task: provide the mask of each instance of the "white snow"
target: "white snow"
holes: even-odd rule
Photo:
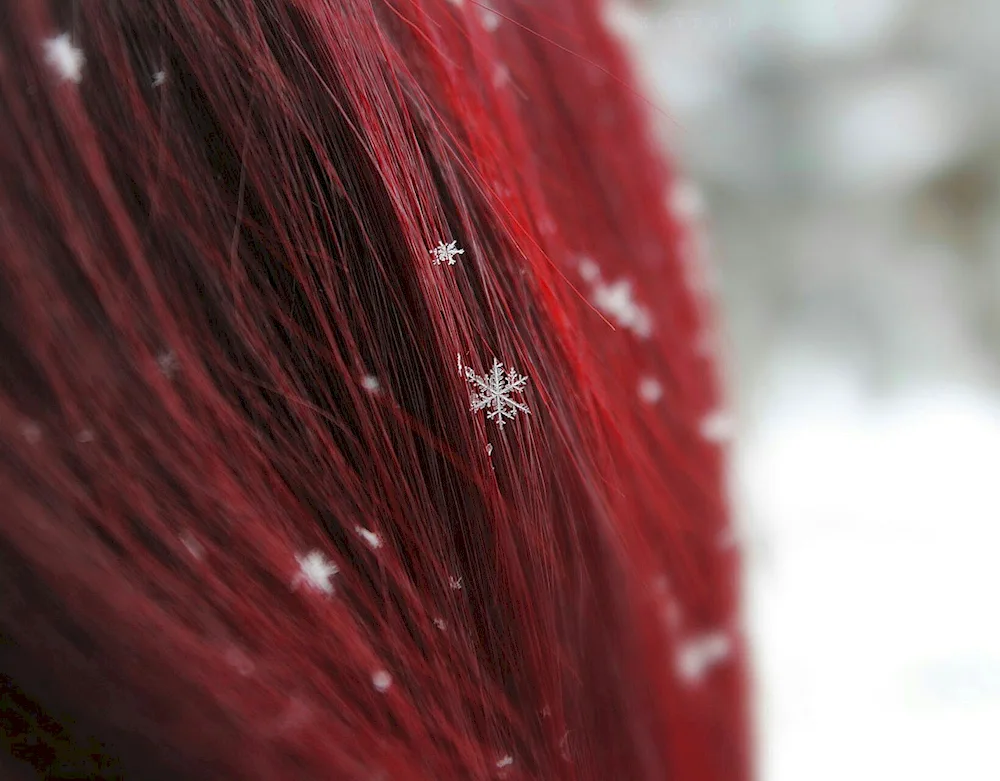
[[[704,417],[700,424],[699,430],[702,437],[706,440],[712,442],[719,443],[728,441],[733,435],[734,425],[730,416],[725,411],[717,410]]]
[[[465,250],[461,248],[457,247],[457,241],[452,241],[449,243],[441,242],[429,252],[434,259],[434,265],[441,265],[446,263],[448,265],[455,265],[457,256],[465,254]]]
[[[333,593],[334,588],[330,578],[339,572],[339,568],[327,559],[321,551],[313,550],[304,556],[296,555],[296,559],[301,569],[292,582],[293,590],[303,583],[314,590],[329,594]]]
[[[592,298],[593,302],[598,309],[610,316],[619,326],[632,331],[641,338],[648,338],[652,332],[652,320],[649,311],[643,306],[637,303],[634,297],[631,282],[624,278],[610,284],[597,283],[593,289]]]
[[[166,350],[157,355],[156,361],[162,374],[169,379],[174,377],[180,366],[179,360],[176,355],[172,350]]]
[[[730,652],[731,645],[728,637],[724,632],[718,631],[704,634],[690,639],[681,644],[678,650],[676,661],[677,670],[682,679],[689,683],[696,683],[703,679],[707,672],[713,667],[727,658]]]
[[[374,550],[380,548],[382,544],[381,537],[377,534],[360,526],[355,526],[356,533],[363,538],[370,548]]]
[[[706,205],[705,198],[699,186],[693,181],[689,179],[676,179],[672,185],[668,198],[668,206],[677,217],[689,223],[696,222],[702,218],[706,211]]]
[[[632,283],[624,278],[612,283],[606,283],[603,279],[600,268],[592,258],[584,256],[579,259],[579,270],[582,278],[591,285],[591,300],[595,307],[607,315],[620,326],[633,332],[641,338],[648,338],[652,332],[652,318],[648,309],[635,301],[632,289]]]
[[[1000,401],[970,387],[937,385],[879,398],[867,393],[849,371],[835,368],[826,371],[786,372],[765,395],[770,400],[754,418],[758,422],[737,445],[734,482],[749,550],[748,608],[758,685],[761,778],[767,781],[882,781],[886,779],[988,781],[1000,778],[1000,756],[995,749],[1000,713],[1000,623],[996,619],[996,595],[1000,594],[1000,481]]]
[[[579,268],[581,276],[587,281],[592,283],[599,281],[601,275],[599,266],[590,258],[584,256],[579,263]]]
[[[24,438],[29,444],[34,445],[38,444],[42,438],[42,431],[40,426],[36,423],[34,421],[25,423],[21,427],[21,433]]]
[[[46,63],[52,67],[63,80],[80,83],[82,79],[82,71],[85,61],[84,53],[73,44],[68,33],[63,33],[43,42]]]
[[[644,403],[652,405],[659,401],[663,393],[663,388],[660,382],[656,379],[652,377],[642,377],[639,383],[638,390],[639,397]]]
[[[380,692],[384,693],[392,686],[392,677],[386,670],[378,670],[372,676],[372,682],[374,687]]]
[[[185,531],[180,534],[179,539],[193,558],[200,560],[205,556],[205,548],[189,531]]]
[[[465,373],[467,382],[473,387],[470,411],[475,412],[487,409],[487,418],[495,421],[501,429],[508,420],[514,420],[519,412],[530,414],[530,409],[524,404],[513,399],[513,394],[524,394],[528,377],[521,375],[512,367],[505,375],[503,369],[504,364],[495,359],[490,373],[482,376],[477,375],[471,368],[467,367]]]
[[[495,32],[501,24],[502,18],[493,8],[489,0],[479,0],[477,6],[480,20],[484,28],[489,32]]]

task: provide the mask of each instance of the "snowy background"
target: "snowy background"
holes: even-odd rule
[[[732,493],[748,557],[746,612],[755,655],[761,781],[1000,780],[1000,485],[1000,72],[1000,1],[986,0],[617,0],[607,20],[635,48],[648,95],[669,114],[659,129],[690,183],[672,201],[704,226],[704,254],[713,266],[736,434],[732,444]]]

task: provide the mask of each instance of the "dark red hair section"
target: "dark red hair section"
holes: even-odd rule
[[[14,756],[41,767],[58,755],[107,777],[154,779],[653,779],[739,781],[750,777],[736,567],[723,494],[721,451],[702,436],[702,421],[719,406],[703,305],[687,283],[686,230],[665,207],[672,182],[648,137],[649,112],[593,0],[172,0],[73,2],[37,0],[0,6],[0,587],[3,740]],[[25,753],[26,734],[53,750]]]

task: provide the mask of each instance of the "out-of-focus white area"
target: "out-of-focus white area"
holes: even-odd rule
[[[669,200],[703,226],[719,310],[736,429],[732,452],[732,495],[747,555],[747,619],[756,659],[760,781],[996,781],[1000,775],[1000,476],[1000,94],[1000,2],[990,0],[616,0],[607,22],[633,45],[648,95],[670,115],[659,127],[687,182]]]
[[[761,781],[901,779],[983,781],[1000,778],[996,731],[1000,721],[1000,637],[994,603],[999,592],[1000,508],[996,466],[1000,461],[1000,405],[990,396],[960,384],[918,383],[887,395],[874,395],[855,371],[831,364],[807,366],[784,357],[734,452],[735,495],[749,556],[747,612],[757,667]]]

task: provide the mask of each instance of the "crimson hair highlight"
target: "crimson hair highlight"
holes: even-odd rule
[[[706,314],[685,280],[686,229],[664,208],[671,175],[658,159],[623,56],[602,25],[596,0],[507,0],[490,5],[434,0],[35,0],[0,4],[0,594],[0,658],[7,748],[28,760],[23,735],[34,734],[36,767],[68,751],[94,776],[152,779],[657,779],[735,781],[749,776],[735,552],[729,544],[718,447],[700,436],[699,422],[720,404],[710,361],[703,352]],[[470,409],[468,372],[486,376],[495,360],[527,378],[516,417],[497,420]],[[431,250],[454,241],[464,254],[437,264]]]

